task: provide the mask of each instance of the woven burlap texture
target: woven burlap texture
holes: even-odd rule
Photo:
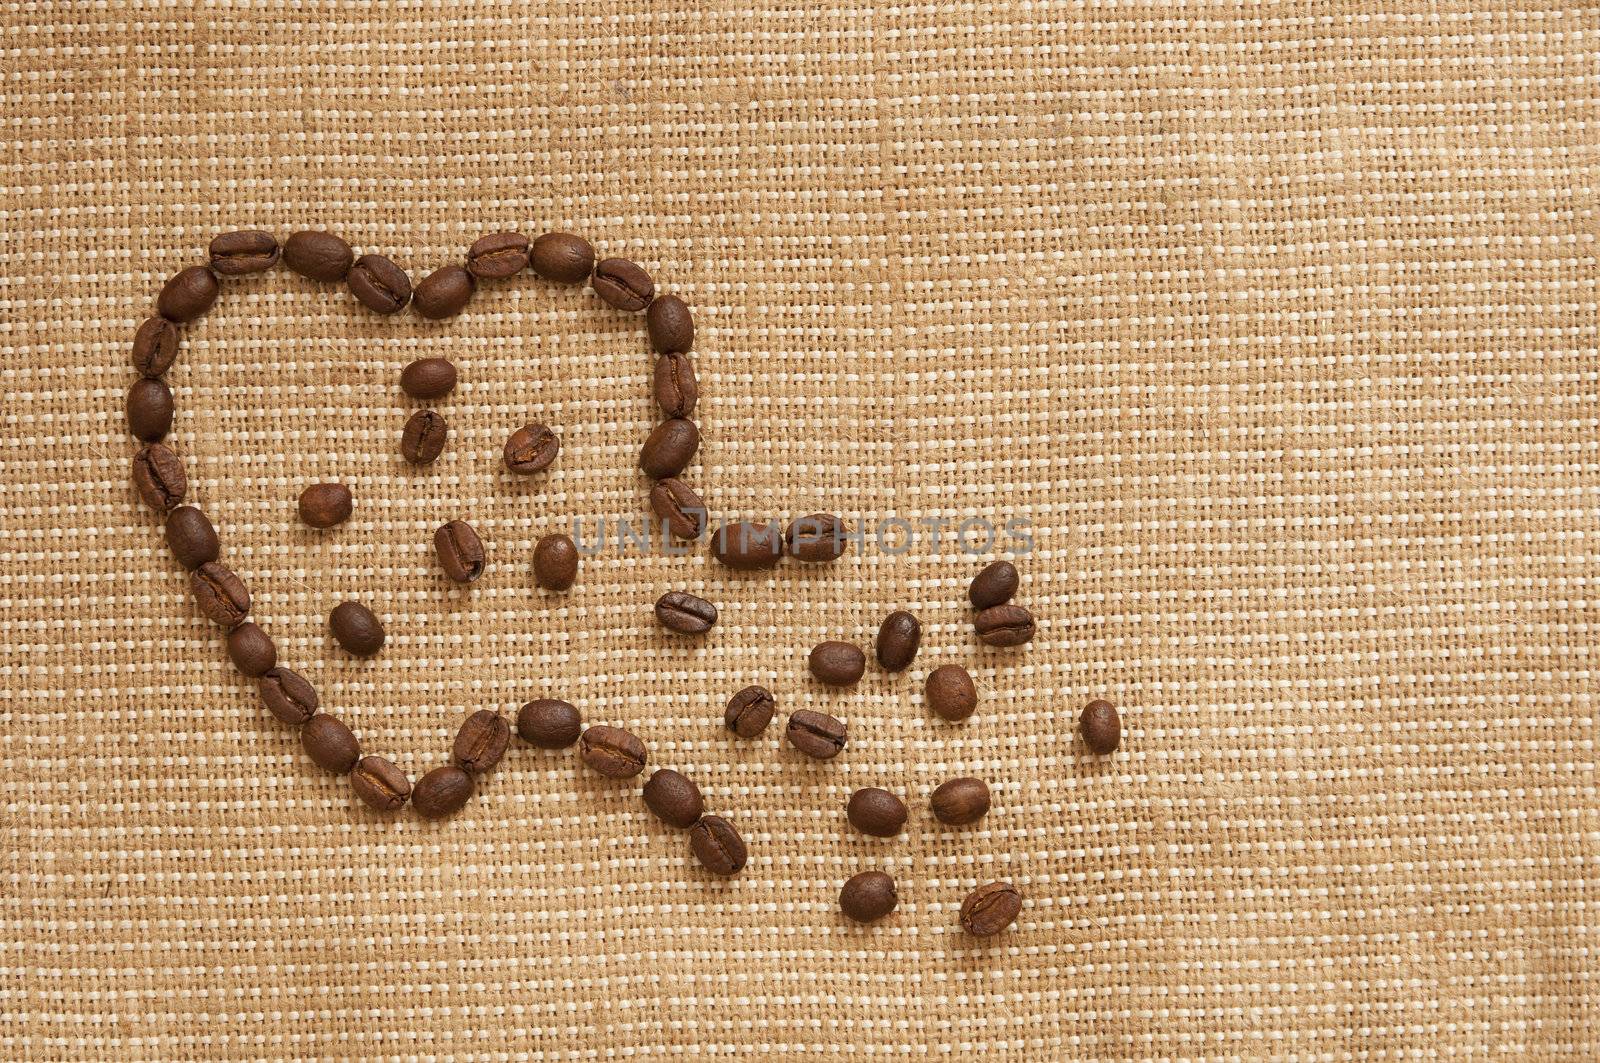
[[[7,7],[0,313],[5,438],[0,661],[0,1057],[20,1059],[617,1059],[853,1057],[1036,1060],[1591,1060],[1599,1056],[1594,654],[1600,491],[1595,192],[1600,173],[1600,9],[1593,4],[1175,0],[886,6],[417,3],[392,7],[277,1]],[[230,283],[169,374],[180,405],[172,440],[280,652],[377,751],[416,775],[440,762],[466,713],[558,696],[645,739],[653,763],[686,771],[751,843],[743,875],[714,880],[623,785],[518,743],[463,813],[442,825],[363,812],[238,678],[128,481],[128,342],[163,280],[229,228],[329,228],[423,276],[488,231],[570,229],[643,264],[696,309],[705,445],[689,475],[719,514],[1019,522],[1034,549],[1012,551],[1041,633],[1026,650],[988,651],[973,640],[965,582],[998,551],[965,555],[948,533],[856,551],[835,565],[739,577],[693,554],[607,550],[559,597],[533,587],[531,545],[544,533],[647,513],[636,448],[654,419],[642,321],[531,277],[485,286],[460,320],[385,319],[286,271]],[[826,765],[720,727],[725,698],[750,682],[849,722],[848,750]],[[831,692],[804,675],[813,643],[869,637],[893,608],[913,609],[927,632],[912,670]],[[425,354],[459,365],[447,456],[424,472],[401,462],[399,368]],[[492,567],[470,592],[446,584],[431,554],[432,528],[459,516],[484,535]],[[1028,900],[1015,928],[979,943],[956,926],[961,897],[994,878],[1016,882]],[[913,813],[903,838],[867,839],[844,824],[844,798],[868,784],[903,792]],[[950,661],[973,669],[983,702],[965,725],[941,723],[921,704],[924,673]],[[326,635],[328,609],[349,597],[376,608],[390,635],[377,660],[352,661]],[[504,436],[530,419],[557,427],[564,447],[549,474],[517,482],[498,465]],[[926,810],[933,786],[963,773],[989,780],[996,807],[974,828],[941,828]],[[872,867],[899,879],[900,911],[868,929],[837,914],[839,884]],[[649,608],[669,588],[712,598],[723,620],[703,642],[663,635]],[[323,534],[295,520],[295,495],[319,479],[354,488],[353,521]],[[1123,707],[1124,749],[1096,759],[1075,738],[1076,713],[1094,696]]]

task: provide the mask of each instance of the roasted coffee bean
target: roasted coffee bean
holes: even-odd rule
[[[482,575],[485,565],[485,553],[481,541],[470,525],[463,521],[456,520],[439,527],[434,536],[435,549],[442,567],[449,578],[458,583],[471,583]]]
[[[146,319],[135,332],[132,347],[132,363],[137,372],[146,377],[159,377],[167,371],[175,360],[179,346],[179,331],[174,323],[158,315]]]
[[[560,442],[558,435],[544,424],[536,422],[520,427],[508,438],[503,450],[504,464],[509,471],[517,475],[533,475],[549,467],[559,454]]]
[[[529,261],[529,241],[523,234],[508,232],[502,232],[485,236],[474,242],[469,248],[466,261],[466,269],[479,279],[504,279],[514,275],[526,267]]]
[[[298,673],[283,667],[274,667],[261,677],[259,688],[263,702],[271,713],[281,722],[296,726],[304,724],[314,716],[319,706],[319,699],[314,687]]]
[[[385,758],[374,756],[366,756],[359,761],[351,773],[351,784],[358,797],[373,810],[381,812],[393,812],[402,807],[410,797],[412,790],[411,783],[403,771]]]
[[[880,788],[865,788],[854,792],[847,803],[847,818],[850,824],[864,833],[879,837],[893,837],[901,833],[908,818],[908,809],[900,798],[888,791]]]
[[[943,719],[954,722],[965,720],[971,716],[977,705],[977,693],[975,685],[969,673],[958,665],[944,665],[930,673],[925,682],[925,700],[931,710]]]
[[[632,312],[643,310],[649,305],[654,295],[654,284],[649,274],[630,260],[619,258],[609,258],[598,263],[594,268],[591,283],[594,290],[604,302],[617,309]]]
[[[133,482],[141,498],[147,505],[161,513],[168,512],[182,501],[187,491],[187,480],[182,461],[167,447],[159,442],[143,446],[132,461]]]
[[[1120,745],[1122,726],[1117,709],[1108,701],[1097,699],[1087,705],[1080,716],[1079,727],[1087,748],[1093,753],[1102,755],[1114,752]]]
[[[357,259],[346,277],[346,283],[357,300],[365,307],[379,314],[395,314],[408,305],[412,297],[412,285],[407,272],[387,257],[376,254],[366,254]]]
[[[885,873],[878,871],[870,871],[858,874],[847,880],[840,892],[839,901],[841,911],[850,919],[859,923],[870,923],[882,918],[895,910],[898,902],[896,887],[893,879]]]
[[[342,483],[319,483],[306,487],[299,496],[297,505],[300,518],[307,526],[318,529],[326,529],[339,525],[350,518],[353,508],[353,500],[350,490]]]
[[[473,775],[454,765],[448,765],[434,769],[426,774],[416,783],[411,796],[412,803],[418,814],[428,819],[437,819],[449,816],[460,810],[472,796],[475,786]]]
[[[493,769],[503,757],[509,743],[510,729],[505,719],[493,710],[477,710],[465,720],[458,732],[452,748],[452,762],[475,775],[481,775]]]
[[[202,565],[191,574],[191,591],[203,615],[226,631],[230,631],[247,617],[251,603],[251,597],[243,581],[229,569],[216,562],[209,562]]]
[[[1013,647],[1029,642],[1035,635],[1035,622],[1033,616],[1023,607],[1007,604],[988,608],[978,614],[974,622],[975,629],[980,640],[988,645],[998,647]]]
[[[921,626],[917,618],[907,611],[899,610],[889,614],[880,627],[875,643],[875,654],[879,665],[889,672],[900,672],[909,666],[914,659],[920,646]]]
[[[579,554],[571,537],[560,533],[543,536],[536,544],[533,561],[536,580],[539,586],[545,589],[559,592],[568,590],[575,582],[579,564]]]
[[[677,633],[695,635],[706,633],[716,622],[719,613],[712,603],[688,593],[674,591],[662,595],[655,604],[655,615],[662,626]]]
[[[449,431],[445,418],[434,409],[422,409],[415,412],[407,422],[402,437],[401,452],[406,461],[414,465],[429,465],[440,456],[447,440]]]
[[[243,230],[218,235],[209,244],[210,268],[215,274],[226,276],[234,276],[266,271],[276,265],[279,259],[280,249],[276,238],[268,232]]]
[[[352,268],[354,256],[351,246],[343,239],[331,233],[320,231],[301,231],[293,234],[285,241],[282,250],[282,261],[289,269],[309,279],[325,282],[343,281]]]
[[[700,443],[700,433],[695,423],[685,418],[673,418],[660,423],[651,431],[641,449],[639,461],[640,468],[652,479],[659,480],[677,476],[693,459]]]
[[[177,323],[189,322],[204,314],[214,303],[220,291],[216,276],[208,267],[196,266],[182,270],[167,281],[157,298],[156,308],[160,316]]]
[[[786,539],[789,553],[800,561],[817,563],[834,561],[845,552],[848,541],[848,529],[843,520],[835,515],[826,513],[815,513],[795,519],[787,528]]]
[[[744,571],[769,569],[776,566],[783,556],[784,546],[782,534],[776,522],[737,522],[724,524],[711,538],[711,555],[727,568]]]
[[[969,601],[977,609],[984,610],[1007,603],[1017,591],[1020,577],[1015,567],[1007,561],[996,561],[984,568],[971,582],[968,592]]]
[[[581,716],[576,707],[565,701],[545,699],[528,702],[519,710],[516,723],[518,734],[526,742],[540,749],[558,749],[567,747],[578,741],[582,730]]]
[[[816,759],[826,760],[835,757],[845,746],[847,729],[844,723],[829,715],[808,710],[798,710],[791,714],[786,729],[786,736],[790,743],[803,753]]]
[[[961,926],[970,934],[977,937],[991,936],[1009,927],[1019,916],[1022,906],[1021,894],[1009,883],[995,882],[981,886],[968,895],[960,907],[959,918]]]
[[[653,396],[665,416],[670,419],[687,418],[693,411],[698,401],[698,385],[692,361],[688,355],[680,353],[668,353],[658,359],[655,366],[653,380]]]
[[[931,795],[930,804],[934,816],[942,823],[955,826],[971,824],[986,815],[992,805],[989,788],[980,779],[965,777],[950,780],[939,786]]]
[[[167,517],[165,525],[166,540],[173,555],[185,569],[193,570],[208,562],[216,561],[220,554],[220,545],[214,527],[202,511],[192,506],[184,506],[172,510]]]
[[[690,833],[691,849],[702,866],[713,873],[726,876],[737,874],[747,863],[748,851],[742,838],[732,824],[719,816],[705,816],[692,826]]]
[[[647,314],[647,331],[653,348],[658,352],[664,354],[671,352],[683,353],[692,350],[694,338],[694,327],[692,315],[683,300],[674,295],[663,295],[651,302]]]
[[[866,660],[863,651],[853,644],[837,641],[825,641],[812,648],[809,657],[809,668],[813,676],[822,683],[835,686],[848,686],[856,684],[864,675]]]
[[[339,645],[350,654],[360,657],[369,657],[379,653],[385,642],[385,632],[380,620],[369,608],[357,602],[347,601],[335,606],[330,615],[330,629]]]
[[[775,697],[761,686],[749,686],[739,691],[728,701],[724,718],[725,726],[742,738],[754,738],[763,733],[769,725],[775,713]]]
[[[326,714],[318,714],[310,719],[301,730],[302,746],[318,766],[336,774],[346,774],[353,768],[360,757],[360,748],[356,737],[346,725],[336,717]]]
[[[245,622],[233,629],[226,637],[226,647],[230,658],[240,673],[251,678],[260,678],[276,666],[277,656],[275,644],[262,628],[252,622]]]
[[[653,511],[674,537],[686,540],[698,539],[704,532],[707,516],[706,504],[685,482],[677,478],[666,478],[655,483],[650,490],[650,500]]]
[[[403,391],[412,398],[423,400],[433,400],[444,397],[455,389],[457,382],[457,371],[453,363],[443,357],[430,357],[413,360],[401,371],[400,384]]]
[[[602,725],[588,727],[582,734],[579,745],[581,758],[592,769],[607,777],[619,779],[637,776],[643,769],[647,760],[646,748],[638,738],[624,729]]]
[[[585,240],[569,233],[553,232],[540,235],[530,246],[530,263],[535,273],[544,279],[567,284],[581,284],[589,279],[595,263],[594,248]]]
[[[129,429],[132,435],[144,442],[151,443],[164,439],[171,427],[175,410],[172,392],[162,380],[151,378],[141,378],[132,385],[127,394],[125,411]]]
[[[413,305],[419,315],[427,319],[438,320],[458,315],[468,305],[475,289],[475,281],[472,274],[460,265],[448,265],[433,272],[416,285],[413,294]]]
[[[704,805],[701,791],[690,779],[671,769],[661,769],[654,773],[643,788],[643,798],[648,808],[667,825],[680,829],[686,829],[694,825],[702,816]]]

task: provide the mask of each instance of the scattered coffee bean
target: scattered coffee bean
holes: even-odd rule
[[[1114,752],[1120,744],[1122,730],[1119,712],[1109,701],[1096,699],[1087,704],[1080,717],[1080,730],[1088,749],[1093,753],[1102,755]]]
[[[848,686],[856,684],[864,674],[866,662],[864,653],[855,645],[838,641],[825,641],[812,648],[809,657],[809,668],[813,676],[822,683],[835,686]]]
[[[650,500],[653,510],[674,537],[686,540],[698,539],[704,532],[707,518],[705,503],[685,482],[677,478],[666,478],[655,483],[650,490]]]
[[[400,379],[400,385],[403,391],[412,398],[427,401],[444,397],[455,389],[458,375],[454,364],[442,357],[431,357],[413,360],[403,369]]]
[[[859,923],[870,923],[882,918],[895,910],[898,900],[895,882],[889,875],[879,871],[871,871],[858,874],[847,880],[840,892],[839,901],[841,911],[850,919]]]
[[[579,284],[588,280],[594,267],[595,255],[593,248],[586,240],[568,233],[554,232],[543,234],[532,242],[530,249],[530,262],[535,273],[544,279],[567,284]]]
[[[749,686],[739,691],[728,701],[724,718],[725,726],[742,738],[754,738],[763,733],[769,725],[775,713],[775,698],[768,690],[759,686]]]
[[[262,628],[252,622],[245,622],[234,628],[226,637],[226,649],[237,670],[246,677],[260,678],[276,666],[277,656],[275,644]]]
[[[469,248],[466,261],[466,269],[479,279],[502,279],[511,277],[525,268],[529,261],[529,241],[523,234],[508,232],[502,232],[485,236],[477,240]]]
[[[692,315],[683,300],[673,295],[663,295],[651,302],[647,314],[647,331],[654,350],[661,354],[689,352],[693,348],[694,328]]]
[[[581,758],[592,769],[605,776],[618,779],[636,776],[643,770],[647,760],[646,748],[638,738],[624,729],[602,725],[588,727],[582,734],[579,745]]]
[[[716,622],[719,613],[713,604],[699,597],[683,592],[668,592],[660,597],[655,604],[655,615],[662,626],[677,633],[695,635],[706,633]]]
[[[730,569],[744,571],[769,569],[777,565],[783,555],[784,545],[782,534],[776,522],[737,522],[725,524],[711,537],[711,556]]]
[[[197,266],[182,270],[167,281],[157,298],[156,308],[160,316],[177,323],[189,322],[202,315],[214,304],[220,290],[216,276],[207,267]]]
[[[209,244],[210,268],[214,273],[225,276],[234,276],[266,271],[276,265],[279,259],[280,251],[276,238],[270,233],[259,231],[236,231],[219,235]]]
[[[448,425],[444,417],[434,409],[420,409],[411,416],[406,425],[402,437],[401,452],[406,461],[414,465],[429,465],[440,456],[448,437]]]
[[[518,429],[508,438],[503,450],[503,459],[507,469],[517,475],[533,475],[549,467],[559,454],[560,442],[558,435],[544,424],[535,422]]]
[[[578,741],[582,730],[581,716],[575,706],[561,700],[541,699],[527,703],[519,710],[516,725],[519,736],[533,746],[543,749],[558,749],[567,747]]]
[[[350,490],[342,483],[319,483],[306,487],[299,496],[297,505],[300,518],[305,525],[317,529],[327,529],[343,523],[352,515],[353,501]]]
[[[1019,916],[1022,905],[1021,895],[1010,883],[994,882],[979,887],[969,894],[960,907],[959,919],[962,927],[970,934],[977,937],[991,936],[1009,927]]]
[[[134,485],[141,498],[147,505],[161,513],[168,512],[182,501],[187,491],[187,481],[182,462],[165,444],[153,443],[145,446],[135,455],[132,465]]]
[[[285,242],[282,249],[282,261],[289,269],[311,280],[333,282],[344,280],[353,266],[354,256],[351,246],[343,239],[331,233],[319,231],[302,231],[292,234]]]
[[[472,796],[475,788],[474,779],[469,773],[453,764],[434,769],[423,776],[413,788],[411,798],[413,806],[420,815],[428,819],[437,819],[449,816],[460,810]]]
[[[645,309],[654,296],[654,284],[649,274],[630,260],[619,258],[608,258],[595,265],[591,281],[592,287],[602,300],[614,308],[634,312]]]
[[[1019,584],[1018,572],[1010,562],[996,561],[984,568],[971,582],[968,593],[969,600],[976,609],[984,610],[1007,603],[1017,591]]]
[[[693,459],[700,443],[700,433],[695,423],[685,418],[674,418],[659,423],[650,433],[641,449],[639,461],[640,468],[652,479],[659,480],[677,476]]]
[[[950,780],[939,786],[933,793],[930,800],[931,809],[936,819],[945,824],[955,826],[971,824],[986,815],[991,806],[991,798],[988,786],[979,779],[966,777]]]
[[[452,762],[476,776],[494,769],[503,756],[509,743],[510,729],[504,718],[492,710],[478,710],[469,716],[460,727],[452,748]]]
[[[690,829],[690,840],[692,851],[703,867],[714,873],[727,876],[737,874],[747,864],[748,854],[745,843],[735,828],[726,820],[717,816],[705,816]]]
[[[413,304],[418,314],[427,319],[438,320],[458,315],[469,303],[475,289],[475,281],[471,273],[460,265],[448,265],[433,272],[416,285],[413,294]]]
[[[458,583],[471,583],[482,575],[485,565],[485,553],[480,539],[470,525],[463,521],[456,520],[439,527],[434,536],[435,549],[442,567],[449,578]]]
[[[366,606],[354,601],[346,601],[335,607],[330,614],[330,628],[336,640],[345,651],[357,657],[369,657],[379,653],[385,642],[385,631],[378,617]]]
[[[575,582],[579,565],[579,552],[570,536],[558,533],[542,537],[535,546],[533,561],[537,585],[545,589],[559,592],[568,590]]]
[[[701,818],[704,806],[702,795],[696,784],[683,775],[670,769],[661,769],[654,773],[643,788],[643,798],[648,808],[667,825],[680,829],[688,829]]]
[[[786,538],[789,553],[800,561],[814,563],[831,562],[845,553],[848,541],[848,528],[842,519],[832,514],[824,513],[816,513],[794,519],[787,529]]]
[[[191,574],[191,591],[203,615],[226,631],[230,631],[247,617],[251,603],[251,597],[243,581],[229,569],[216,562],[209,562],[202,565]]]
[[[208,562],[216,561],[220,554],[220,545],[214,527],[202,511],[192,506],[183,506],[174,509],[168,514],[165,525],[166,540],[173,555],[185,569],[193,570]]]
[[[971,716],[977,706],[977,693],[975,685],[969,673],[958,665],[944,665],[930,673],[925,682],[925,699],[930,709],[941,718],[953,722],[963,721]]]
[[[125,409],[128,426],[131,434],[145,442],[158,442],[166,437],[171,427],[175,410],[173,395],[168,386],[161,380],[147,377],[136,381],[127,393]]]
[[[263,702],[271,713],[281,722],[296,726],[303,725],[315,715],[319,706],[319,698],[313,686],[299,674],[285,667],[274,667],[261,677],[259,688]]]
[[[402,807],[410,797],[412,790],[411,783],[403,771],[387,759],[375,756],[365,756],[357,763],[351,774],[352,787],[360,799],[373,810],[381,812],[393,812]]]
[[[1035,622],[1033,616],[1024,608],[1010,604],[991,607],[978,614],[974,622],[979,639],[987,645],[998,647],[1013,647],[1031,641],[1035,633]]]
[[[832,716],[809,710],[798,710],[791,714],[786,729],[786,736],[791,744],[803,753],[816,759],[825,760],[834,758],[844,748],[847,731],[846,725]]]
[[[865,788],[856,791],[850,798],[847,805],[847,818],[849,823],[861,832],[878,837],[892,837],[901,834],[908,817],[908,808],[899,797],[888,791],[880,788]]]
[[[692,360],[688,355],[680,353],[670,353],[661,356],[656,362],[653,379],[653,395],[664,416],[670,419],[686,418],[694,411],[698,398],[698,385]]]
[[[357,259],[346,277],[346,283],[357,300],[365,307],[377,313],[386,315],[397,313],[408,305],[412,297],[412,286],[408,273],[388,258],[377,254],[366,254]]]
[[[159,377],[167,371],[175,360],[179,346],[179,331],[174,323],[158,315],[146,319],[136,330],[132,345],[132,365],[142,375],[148,377]]]
[[[889,672],[900,672],[909,666],[914,659],[920,646],[921,626],[917,618],[909,612],[901,610],[890,613],[880,627],[875,644],[875,654],[879,665]]]
[[[336,774],[346,774],[353,768],[360,757],[360,748],[357,739],[347,726],[336,717],[326,714],[318,714],[310,719],[301,729],[301,741],[306,751],[316,765]]]

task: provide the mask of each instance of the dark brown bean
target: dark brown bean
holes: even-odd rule
[[[844,521],[835,515],[826,513],[816,513],[796,518],[787,528],[786,539],[789,553],[800,561],[817,563],[834,561],[845,552],[848,542],[848,528]]]
[[[455,366],[447,359],[440,357],[430,357],[413,360],[401,371],[400,384],[403,391],[412,398],[423,400],[434,400],[446,396],[456,388],[458,375]]]
[[[832,716],[808,710],[798,710],[791,714],[786,729],[786,736],[789,742],[803,753],[816,759],[826,760],[835,757],[844,747],[847,735],[846,725]]]
[[[159,377],[167,371],[175,360],[179,346],[179,330],[174,323],[158,315],[146,319],[136,330],[132,345],[132,365],[142,375],[148,377]]]
[[[182,461],[164,444],[153,443],[142,447],[132,460],[133,482],[142,500],[153,509],[164,514],[182,502],[187,490],[187,480]]]
[[[330,614],[330,629],[336,640],[346,652],[359,657],[369,657],[379,653],[385,642],[385,631],[379,618],[366,606],[354,601],[345,601],[336,606]]]
[[[847,819],[850,824],[864,833],[879,837],[892,837],[901,834],[908,817],[908,810],[905,804],[899,797],[888,791],[880,788],[864,788],[853,793],[847,804]]]
[[[698,539],[704,532],[707,516],[706,504],[687,483],[677,478],[666,478],[655,483],[650,490],[650,500],[653,511],[674,537],[686,540]]]
[[[666,593],[659,598],[654,606],[655,615],[662,626],[677,633],[696,635],[705,633],[716,623],[718,612],[715,606],[710,602],[691,594],[676,591]]]
[[[984,610],[1006,603],[1013,597],[1019,587],[1019,575],[1014,566],[1007,561],[996,561],[984,568],[972,579],[968,592],[969,601],[977,609]]]
[[[930,673],[925,682],[925,700],[931,710],[943,719],[953,722],[963,721],[971,716],[977,705],[977,693],[975,685],[969,673],[958,665],[944,665]]]
[[[338,525],[349,519],[353,510],[353,500],[350,490],[342,483],[321,483],[311,485],[304,489],[298,497],[297,506],[300,518],[305,525],[316,529],[327,529]]]
[[[631,261],[623,258],[609,258],[599,262],[594,268],[591,283],[594,290],[604,302],[617,309],[632,312],[643,310],[649,305],[654,295],[654,282],[647,272]]]
[[[131,434],[142,441],[149,443],[158,442],[166,437],[171,427],[175,410],[172,392],[162,380],[151,378],[141,378],[132,385],[127,393],[125,407],[127,422]]]
[[[781,531],[776,522],[735,522],[722,525],[711,539],[711,554],[718,562],[731,569],[745,571],[770,569],[778,564],[784,554],[784,543]]]
[[[725,726],[742,738],[754,738],[763,733],[769,725],[775,713],[775,698],[768,690],[759,686],[749,686],[737,692],[727,703],[724,719]]]
[[[526,704],[518,711],[517,730],[520,737],[533,746],[543,749],[558,749],[567,747],[578,741],[582,730],[581,716],[575,706],[561,700],[539,699]]]
[[[192,506],[183,506],[172,510],[167,517],[165,525],[165,535],[170,550],[183,567],[191,571],[208,562],[216,561],[220,555],[220,545],[214,527],[202,511]]]
[[[703,816],[704,804],[700,790],[690,779],[671,769],[661,769],[654,773],[643,788],[643,798],[648,808],[667,825],[680,829],[689,829]]]
[[[318,714],[306,723],[301,730],[302,746],[318,766],[336,774],[347,774],[360,758],[359,742],[349,728],[336,717],[326,714]]]
[[[1109,701],[1095,699],[1087,705],[1080,716],[1079,727],[1087,748],[1093,753],[1103,755],[1113,752],[1120,746],[1122,727],[1118,711]]]
[[[835,686],[850,686],[858,682],[864,674],[866,661],[863,651],[853,644],[839,641],[824,641],[811,650],[808,662],[811,673],[820,682]]]
[[[895,882],[888,874],[878,871],[861,872],[847,880],[840,892],[839,901],[841,911],[850,919],[859,923],[870,923],[882,918],[895,910],[898,900]]]
[[[726,876],[737,874],[747,863],[748,851],[742,838],[732,824],[719,816],[705,816],[690,829],[690,842],[692,851],[702,866],[713,873]]]
[[[659,423],[650,433],[641,449],[639,463],[641,469],[652,479],[659,480],[677,476],[693,459],[700,443],[700,434],[696,423],[685,418],[674,418]]]
[[[503,450],[503,459],[507,470],[517,475],[533,475],[549,467],[559,454],[560,444],[559,436],[551,429],[542,423],[534,422],[519,428],[508,438]]]
[[[991,806],[990,790],[985,783],[976,778],[964,777],[950,780],[939,786],[931,795],[930,804],[934,816],[942,823],[955,826],[967,825],[975,822],[987,814]]]
[[[533,562],[537,585],[545,589],[560,592],[568,590],[575,582],[579,565],[579,554],[570,536],[558,533],[542,537],[535,546]]]
[[[993,882],[979,887],[969,894],[960,907],[959,920],[962,928],[975,937],[991,936],[1009,927],[1019,916],[1022,906],[1021,894],[1009,883]]]
[[[1027,610],[1018,606],[1006,604],[992,607],[980,612],[975,619],[974,626],[980,640],[988,645],[998,647],[1013,647],[1029,642],[1035,635],[1035,620]]]
[[[319,698],[314,687],[298,673],[283,667],[274,667],[261,677],[259,689],[263,702],[271,713],[281,722],[296,726],[303,725],[315,715],[319,706]]]
[[[469,304],[475,289],[475,279],[466,269],[458,265],[448,265],[433,272],[416,285],[413,294],[413,305],[419,315],[429,320],[440,320],[457,315]]]
[[[209,244],[210,268],[215,274],[226,276],[234,276],[266,271],[276,265],[279,259],[280,249],[276,238],[268,232],[243,230],[218,235]]]
[[[880,627],[875,643],[875,654],[879,665],[889,672],[900,672],[907,668],[915,658],[920,645],[921,627],[919,620],[912,614],[902,609],[889,614]]]
[[[275,644],[262,628],[252,622],[245,622],[234,628],[226,637],[226,647],[230,658],[238,671],[247,677],[260,678],[276,666],[277,656]]]
[[[452,762],[475,775],[481,775],[493,769],[503,757],[509,743],[510,729],[505,719],[493,710],[477,710],[465,720],[459,730],[452,748]]]
[[[415,412],[407,422],[402,437],[401,452],[406,461],[414,465],[429,465],[439,457],[447,441],[449,430],[445,418],[434,409],[422,409]]]
[[[693,349],[694,327],[692,315],[683,300],[671,294],[658,297],[650,304],[647,313],[647,330],[653,348],[658,352],[664,354],[671,352],[685,353]]]
[[[475,786],[473,775],[454,765],[446,765],[428,772],[416,783],[411,796],[412,803],[418,814],[428,819],[437,819],[449,816],[460,810],[472,796]]]
[[[354,259],[353,250],[347,242],[334,234],[322,231],[300,231],[290,235],[282,247],[282,262],[289,269],[309,279],[324,282],[335,282],[344,280],[352,267]]]
[[[359,761],[351,773],[352,787],[358,796],[368,807],[379,812],[395,812],[404,805],[411,795],[412,786],[404,772],[387,759],[375,756],[366,756]]]
[[[529,261],[529,241],[523,234],[509,232],[501,232],[482,237],[471,245],[467,254],[466,267],[478,279],[504,279],[514,275],[526,267]]]
[[[202,565],[191,574],[191,591],[203,615],[226,631],[230,631],[247,618],[251,603],[251,597],[243,581],[229,569],[216,562],[209,562]]]
[[[189,322],[202,315],[214,304],[220,290],[216,276],[208,267],[196,266],[182,270],[167,281],[157,299],[156,308],[160,316],[177,323]]]
[[[656,362],[653,378],[653,396],[666,418],[686,418],[694,411],[698,398],[698,386],[692,360],[687,354],[670,353],[662,356]]]
[[[442,567],[449,578],[458,583],[471,583],[482,575],[485,565],[485,553],[481,541],[470,525],[463,521],[456,520],[439,527],[434,536],[435,549]]]
[[[580,756],[589,767],[605,776],[618,779],[636,776],[642,771],[647,761],[646,749],[638,738],[624,729],[598,724],[585,730],[580,739]]]
[[[535,273],[544,279],[567,284],[581,284],[589,279],[595,263],[595,254],[591,245],[580,237],[562,232],[545,233],[534,240],[530,248],[530,262]]]
[[[346,283],[357,300],[365,307],[377,313],[386,315],[397,313],[408,305],[412,297],[412,284],[406,271],[384,255],[366,254],[357,259],[346,277]]]

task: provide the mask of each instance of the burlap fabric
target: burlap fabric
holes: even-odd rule
[[[816,7],[801,3],[529,6],[429,0],[388,10],[315,3],[12,6],[7,12],[0,300],[6,493],[0,563],[0,825],[7,851],[0,901],[0,1056],[22,1059],[589,1059],[858,1057],[957,1059],[1592,1059],[1596,1057],[1595,532],[1599,476],[1595,251],[1600,10],[1594,4],[1153,2]],[[636,796],[557,755],[516,748],[464,813],[441,826],[365,814],[256,703],[128,486],[127,341],[163,279],[231,227],[329,227],[423,275],[488,230],[568,228],[645,264],[697,309],[706,443],[693,476],[719,513],[1015,520],[1032,527],[1021,596],[1043,624],[1027,651],[982,651],[962,598],[978,560],[924,534],[903,555],[871,547],[827,569],[732,578],[703,557],[608,551],[557,599],[532,588],[530,545],[548,530],[645,513],[635,448],[652,421],[641,323],[530,279],[494,287],[453,324],[385,319],[284,272],[233,284],[180,357],[175,445],[283,654],[364,737],[415,775],[440,761],[466,712],[558,695],[647,739],[654,762],[687,771],[744,831],[754,855],[741,878],[712,881]],[[851,747],[827,766],[720,729],[724,698],[751,681],[849,720]],[[825,637],[864,640],[892,607],[917,611],[928,632],[913,672],[829,694],[803,677],[806,649]],[[425,474],[399,461],[400,366],[424,353],[458,362],[449,454]],[[469,594],[445,586],[429,552],[433,526],[470,518],[490,546],[492,572]],[[980,945],[955,927],[962,895],[1002,877],[1030,899],[1012,932]],[[844,796],[870,783],[905,791],[915,812],[903,839],[867,840],[843,826]],[[984,704],[965,727],[940,724],[921,706],[920,677],[943,661],[973,667]],[[389,622],[384,656],[356,663],[329,645],[326,611],[345,596],[369,601]],[[961,772],[991,780],[997,808],[977,829],[938,829],[925,809],[933,785]],[[559,466],[529,484],[502,475],[497,450],[511,428],[537,417],[563,433]],[[899,877],[902,908],[878,928],[847,926],[835,909],[842,879],[871,867]],[[704,645],[661,636],[648,607],[672,587],[714,598],[724,621]],[[358,515],[335,534],[310,533],[293,518],[297,490],[319,478],[353,485]],[[1073,740],[1076,712],[1093,695],[1125,707],[1125,751],[1096,761]]]

